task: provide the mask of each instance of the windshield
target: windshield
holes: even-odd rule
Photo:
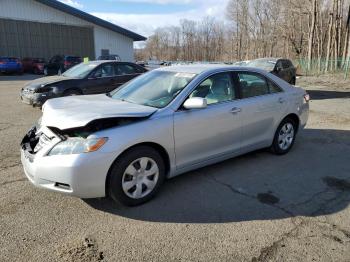
[[[144,105],[158,108],[162,108],[168,105],[189,83],[195,76],[195,74],[187,73],[182,73],[163,71],[152,71],[135,78],[132,82],[126,83],[123,87],[112,92],[110,95],[113,99],[117,99],[125,101],[132,103]]]
[[[62,74],[63,76],[68,77],[79,78],[83,78],[87,76],[92,70],[98,66],[98,64],[92,63],[81,63],[71,68]]]
[[[246,64],[247,67],[255,67],[270,71],[272,71],[274,69],[276,62],[275,60],[271,60],[265,59],[263,60],[254,60]]]

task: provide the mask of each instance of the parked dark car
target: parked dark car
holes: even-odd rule
[[[98,57],[98,60],[110,60],[117,61],[121,61],[121,59],[119,55],[115,55],[111,54],[112,55],[103,55]]]
[[[82,62],[82,58],[78,56],[60,55],[54,55],[44,67],[44,73],[46,76],[51,75],[60,75],[67,70],[72,67]]]
[[[0,73],[15,73],[22,74],[23,72],[23,68],[20,59],[13,57],[0,57]]]
[[[289,59],[277,58],[264,58],[260,59],[256,59],[249,62],[244,66],[251,67],[255,67],[263,69],[272,73],[289,83],[293,85],[297,84],[296,83],[296,69],[293,64]]]
[[[21,91],[21,98],[22,102],[35,106],[41,106],[46,100],[64,96],[81,95],[105,93],[112,91],[137,76],[147,71],[146,69],[138,65],[132,63],[112,61],[108,62],[104,61],[93,61],[86,63],[82,63],[71,68],[60,76],[52,76],[40,78],[33,81],[26,85]]]
[[[23,58],[22,61],[23,68],[23,72],[38,74],[43,74],[44,72],[44,66],[46,62],[44,58]]]

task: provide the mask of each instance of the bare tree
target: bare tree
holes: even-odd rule
[[[308,0],[305,4],[305,0],[229,0],[226,13],[227,23],[211,17],[206,17],[200,21],[182,20],[178,26],[158,28],[148,40],[144,48],[137,53],[138,58],[156,58],[161,60],[212,61],[225,61],[248,60],[261,57],[276,56],[283,56],[302,61],[306,59],[306,70],[324,71],[337,69],[346,65],[350,60],[350,0]]]

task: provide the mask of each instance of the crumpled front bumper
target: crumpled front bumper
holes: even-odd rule
[[[48,99],[57,97],[55,94],[51,93],[36,93],[27,91],[23,89],[22,89],[20,93],[20,97],[22,102],[30,105],[37,106],[42,106]]]
[[[82,198],[96,198],[105,196],[105,186],[107,174],[110,167],[114,160],[113,154],[95,152],[82,154],[61,155],[51,156],[47,155],[51,148],[61,140],[58,137],[52,136],[52,132],[44,129],[46,136],[51,138],[51,142],[43,146],[41,150],[36,153],[30,151],[24,141],[28,141],[28,137],[25,137],[21,144],[21,160],[25,174],[31,183],[38,187],[65,194]],[[33,136],[33,131],[28,133],[29,135]],[[42,133],[42,129],[35,133]]]

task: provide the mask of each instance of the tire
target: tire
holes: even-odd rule
[[[109,171],[106,188],[108,196],[112,198],[116,202],[129,206],[134,206],[142,204],[152,199],[159,190],[165,178],[165,167],[163,159],[159,153],[153,148],[146,146],[140,146],[133,148],[123,154],[114,162]]]
[[[70,90],[66,90],[63,94],[65,96],[71,96],[82,95],[82,92],[80,90],[76,89],[68,89]]]
[[[273,142],[271,146],[271,151],[276,154],[279,155],[283,155],[289,152],[293,146],[296,138],[297,128],[297,126],[294,120],[290,118],[285,118],[280,124],[277,129],[274,138]]]

